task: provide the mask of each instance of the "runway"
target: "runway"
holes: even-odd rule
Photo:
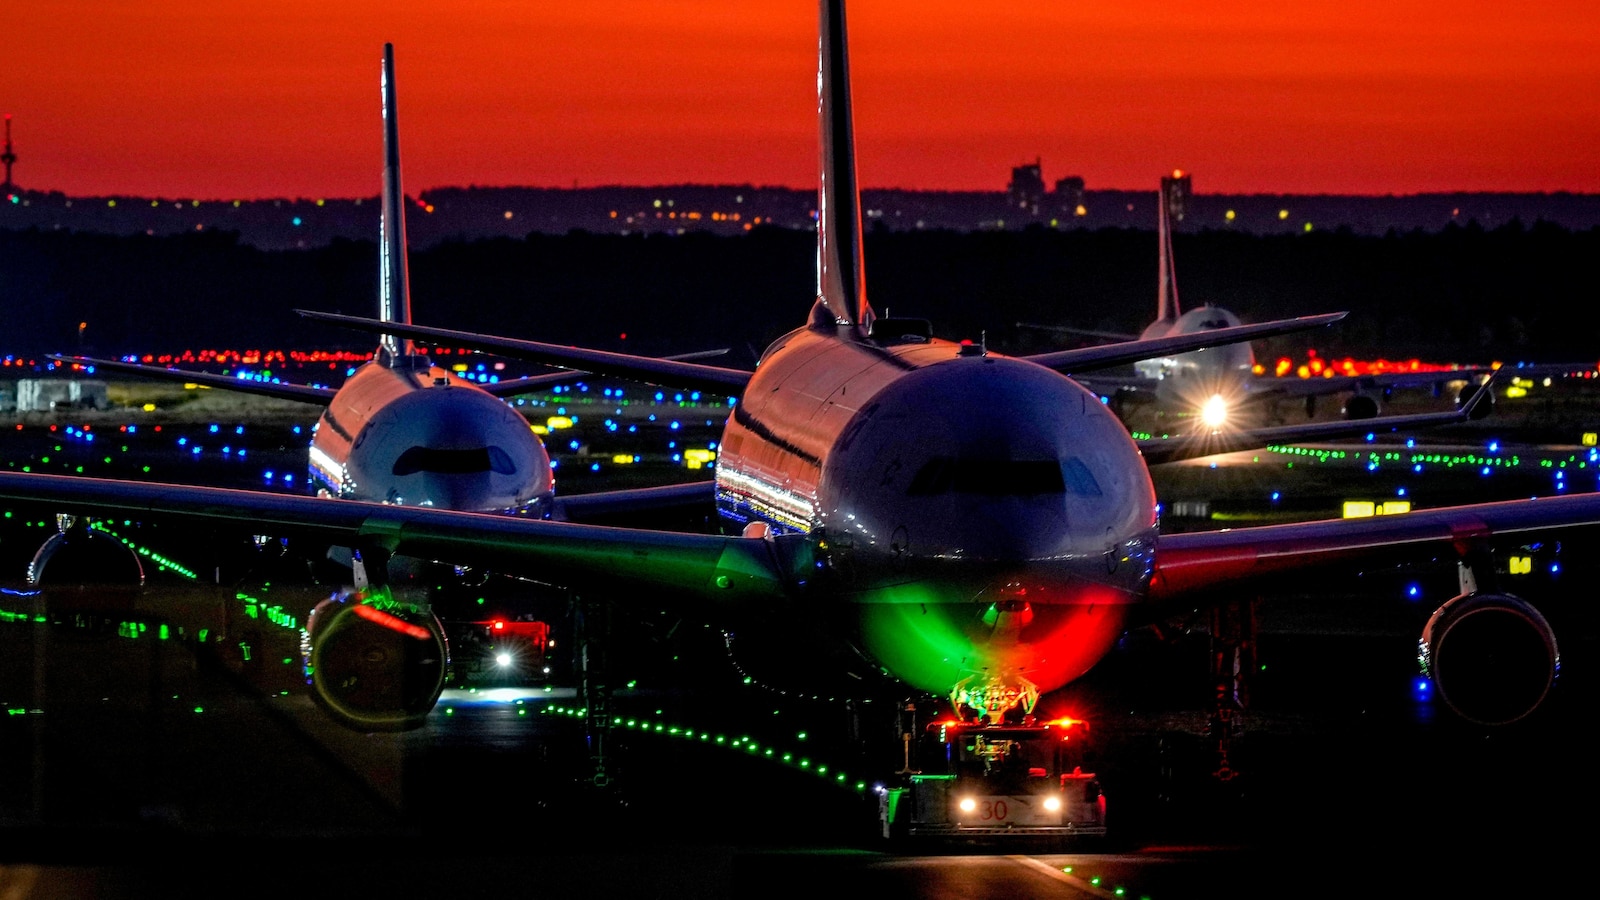
[[[298,631],[274,620],[303,614],[330,586],[287,579],[215,582],[231,562],[188,552],[194,578],[161,569],[140,598],[33,594],[20,572],[51,524],[10,518],[0,528],[0,610],[0,893],[26,881],[37,895],[128,897],[185,891],[204,864],[207,891],[251,896],[328,895],[358,890],[580,892],[588,896],[728,897],[758,895],[1174,897],[1384,896],[1403,890],[1539,889],[1577,872],[1575,816],[1598,800],[1586,726],[1596,687],[1593,553],[1584,541],[1539,547],[1516,589],[1538,602],[1563,637],[1563,674],[1547,708],[1512,729],[1483,729],[1452,719],[1416,676],[1416,638],[1429,612],[1453,590],[1450,565],[1348,574],[1257,598],[1257,672],[1226,749],[1231,778],[1218,779],[1218,745],[1208,726],[1214,694],[1204,627],[1158,639],[1136,632],[1063,698],[1089,712],[1113,832],[1103,844],[1038,848],[996,844],[890,847],[876,833],[875,769],[853,731],[872,716],[865,697],[828,696],[747,678],[719,633],[651,621],[622,630],[613,687],[614,726],[598,747],[585,732],[572,663],[562,656],[550,676],[512,685],[452,686],[422,729],[399,734],[359,734],[334,725],[305,694]],[[1171,516],[1178,527],[1225,527],[1236,515],[1333,515],[1354,490],[1368,496],[1510,498],[1534,489],[1594,490],[1593,469],[1581,440],[1524,445],[1509,431],[1496,437],[1451,435],[1422,449],[1446,462],[1366,461],[1305,450],[1230,456],[1157,474],[1163,504],[1206,503],[1207,516]],[[262,472],[304,472],[303,450],[281,428],[236,434],[225,460],[206,422],[96,442],[32,425],[5,445],[15,461],[37,466],[168,467],[149,476],[182,480],[170,451],[181,437],[205,442],[193,471],[222,483],[260,481]],[[1451,460],[1515,455],[1518,465],[1458,464]],[[538,598],[540,611],[559,621],[561,605]],[[228,635],[228,641],[194,640],[201,628]],[[606,458],[598,436],[584,458]]]

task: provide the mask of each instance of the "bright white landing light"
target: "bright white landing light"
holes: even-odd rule
[[[503,668],[511,666],[514,661],[513,655],[503,652],[496,655],[496,661],[497,665]]]
[[[1209,428],[1214,429],[1222,427],[1227,421],[1228,410],[1226,400],[1219,394],[1213,394],[1205,403],[1201,410],[1201,417],[1204,424]]]

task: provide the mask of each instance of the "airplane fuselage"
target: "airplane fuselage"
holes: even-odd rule
[[[310,453],[311,476],[319,494],[397,504],[431,506],[465,510],[538,514],[549,503],[554,486],[548,453],[526,419],[508,404],[418,357],[395,366],[369,362],[352,373],[326,408],[313,431]]]
[[[1231,404],[1243,401],[1253,384],[1255,359],[1249,343],[1235,343],[1141,361],[1135,364],[1135,370],[1141,375],[1157,381],[1157,401],[1171,408],[1189,410],[1198,409],[1212,396],[1219,394]],[[1190,310],[1175,319],[1154,322],[1139,335],[1141,340],[1196,333],[1241,325],[1239,318],[1228,310],[1208,305]]]
[[[859,646],[890,674],[920,689],[947,694],[960,683],[986,690],[1049,691],[1083,674],[1111,648],[1148,586],[1157,521],[1154,490],[1138,449],[1116,416],[1079,384],[1043,366],[943,340],[874,341],[847,327],[798,328],[769,347],[725,428],[716,475],[718,506],[725,519],[808,535],[827,572],[818,582],[836,609],[849,609]]]

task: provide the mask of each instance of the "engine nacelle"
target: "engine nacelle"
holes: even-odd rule
[[[442,623],[431,611],[390,599],[385,591],[325,600],[314,609],[306,624],[309,643],[306,660],[313,699],[344,726],[363,731],[404,731],[419,727],[435,706],[443,690],[448,669],[448,645]]]
[[[1526,601],[1508,594],[1461,594],[1438,607],[1425,625],[1419,643],[1419,661],[1447,706],[1465,720],[1484,725],[1505,725],[1530,715],[1545,699],[1559,675],[1560,660],[1555,635],[1546,619]]]
[[[138,588],[144,584],[145,575],[137,553],[114,536],[72,523],[69,519],[62,529],[43,543],[29,564],[27,575],[28,583],[37,586],[64,585],[109,585]]]
[[[1378,398],[1366,393],[1357,392],[1345,399],[1342,408],[1342,413],[1345,418],[1351,420],[1368,419],[1377,417],[1380,412],[1380,404]]]

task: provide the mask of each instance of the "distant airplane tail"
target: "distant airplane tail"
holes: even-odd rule
[[[411,324],[407,267],[407,246],[401,177],[392,43],[385,43],[381,83],[385,158],[381,199],[379,297],[379,316],[383,321]],[[400,359],[416,355],[411,339],[386,334],[380,337],[379,354],[391,364]]]
[[[812,316],[841,325],[854,325],[865,334],[875,317],[865,293],[859,189],[856,173],[845,18],[843,0],[822,0],[820,7],[818,91],[820,150],[820,183],[817,215],[818,249],[818,300]]]

